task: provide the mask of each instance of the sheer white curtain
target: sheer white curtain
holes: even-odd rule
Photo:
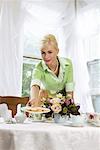
[[[70,39],[66,38],[66,50],[67,56],[71,57],[73,61],[74,68],[75,86],[75,99],[80,101],[82,113],[83,112],[93,111],[92,101],[91,99],[89,85],[89,77],[87,67],[87,61],[89,61],[95,59],[100,59],[100,50],[99,52],[100,46],[100,2],[96,1],[91,3],[88,1],[83,4],[88,4],[86,5],[82,5],[85,6],[81,8],[79,4],[80,4],[80,1],[78,1],[78,7],[79,11],[78,12],[77,17],[73,23],[74,23],[73,32],[70,33]],[[65,28],[66,30],[64,30],[64,34],[66,34],[68,33],[67,29]],[[79,19],[78,21],[76,20]]]
[[[86,61],[87,59],[87,61],[91,61],[95,59],[100,59],[100,31],[98,31],[98,34],[95,34],[91,36],[91,37],[87,39],[87,37],[84,41],[83,39],[84,43],[84,47],[87,53]]]
[[[72,59],[74,68],[75,89],[75,100],[80,103],[82,112],[90,112],[94,111],[93,109],[92,102],[90,94],[89,83],[89,77],[87,67],[87,61],[99,58],[100,60],[100,51],[98,51],[100,48],[100,30],[99,25],[100,27],[100,21],[97,21],[100,20],[100,7],[98,10],[98,5],[96,5],[96,1],[94,6],[92,2],[92,4],[87,2],[87,4],[88,5],[84,6],[84,9],[79,6],[79,10],[77,15],[80,15],[79,13],[81,13],[81,17],[82,19],[79,20],[79,23],[81,23],[83,19],[83,25],[82,23],[80,27],[77,21],[77,18],[73,19],[73,20],[70,25],[69,22],[70,22],[70,18],[68,18],[68,22],[66,22],[66,26],[64,28],[64,35],[67,35],[69,34],[69,38],[68,36],[66,36],[66,47],[65,45],[66,51],[66,55]],[[98,11],[99,15],[99,18],[95,15],[94,15],[96,11],[96,14]],[[68,23],[71,27],[71,30],[69,30],[69,28]],[[85,15],[82,15],[83,11]],[[79,34],[79,30],[82,31]],[[80,1],[78,1],[79,3],[80,5]],[[90,14],[89,16],[89,12],[90,10]],[[82,35],[83,32],[83,37]],[[86,4],[85,2],[84,4]],[[93,23],[93,27],[92,25]],[[77,25],[77,29],[76,27]],[[88,16],[85,16],[86,15]],[[80,29],[81,27],[81,30]]]
[[[89,83],[89,77],[87,67],[86,54],[84,50],[85,46],[83,41],[81,39],[77,39],[77,37],[73,36],[68,42],[67,40],[67,44],[70,40],[70,46],[65,47],[67,48],[67,56],[68,56],[72,59],[74,71],[75,88],[75,92],[73,93],[76,95],[74,95],[76,102],[80,103],[82,113],[83,112],[92,112],[93,110],[92,102],[90,94]]]
[[[21,35],[23,22],[23,18],[21,4],[19,0],[4,0],[0,1],[0,95],[7,95],[20,96],[21,94],[21,82],[22,70],[22,66],[23,52],[21,44]]]

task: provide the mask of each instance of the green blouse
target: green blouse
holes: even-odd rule
[[[60,64],[60,66],[59,75],[57,76],[50,70],[43,60],[42,60],[36,65],[34,70],[33,70],[31,86],[36,85],[40,86],[41,90],[42,89],[48,90],[49,94],[52,95],[56,95],[54,94],[58,93],[64,89],[65,89],[66,92],[70,92],[74,90],[73,75],[73,69],[71,60],[67,58],[60,58],[58,57]]]

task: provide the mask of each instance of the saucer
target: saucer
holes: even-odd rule
[[[42,107],[36,107],[24,106],[26,107],[22,107],[21,110],[23,112],[28,112],[30,114],[44,114],[50,112],[50,109]]]
[[[29,121],[34,122],[44,122],[45,120],[45,118],[40,119],[36,119],[29,117],[31,118],[28,118]]]
[[[82,123],[83,124],[79,123],[71,123],[71,126],[74,127],[84,127],[84,124]]]
[[[86,125],[82,123],[74,123],[69,121],[62,124],[65,126],[76,127],[82,127]]]
[[[100,123],[94,122],[91,123],[91,124],[97,127],[100,127]]]

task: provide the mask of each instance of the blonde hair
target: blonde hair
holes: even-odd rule
[[[54,35],[50,34],[49,34],[45,36],[44,37],[41,43],[41,49],[42,49],[48,45],[51,44],[49,45],[53,45],[57,50],[58,48],[58,44],[56,39]]]

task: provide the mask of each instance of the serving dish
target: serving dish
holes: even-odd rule
[[[27,107],[22,107],[21,110],[22,112],[26,112],[32,114],[41,114],[50,112],[50,109],[42,107],[35,107],[25,106]]]

